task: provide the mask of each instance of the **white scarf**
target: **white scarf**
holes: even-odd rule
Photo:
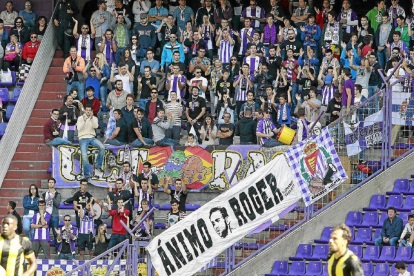
[[[78,41],[77,48],[78,49],[77,54],[79,56],[81,56],[82,50],[82,43],[83,39],[85,39],[86,49],[86,53],[85,60],[89,60],[90,58],[90,46],[91,48],[90,41],[90,36],[88,33],[84,38],[83,35],[81,35],[78,37]]]
[[[144,199],[144,194],[141,188],[140,190],[139,190],[138,201],[138,212],[142,211],[142,208],[141,203],[143,199],[149,200],[147,201],[149,202],[150,200],[150,196],[148,192],[149,191],[146,191],[146,195]]]

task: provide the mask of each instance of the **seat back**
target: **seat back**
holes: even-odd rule
[[[326,258],[329,252],[329,245],[325,244],[316,244],[314,249],[313,256],[320,256]]]
[[[394,259],[395,257],[395,246],[383,246],[381,253],[380,259]]]
[[[367,246],[365,250],[364,258],[365,256],[365,258],[369,257],[377,259],[379,256],[380,251],[379,246]]]
[[[15,107],[16,106],[12,105],[9,104],[6,109],[6,118],[8,121],[11,117]]]
[[[408,216],[411,215],[411,212],[400,212],[398,215],[398,217],[402,219],[403,221],[404,226],[408,221]],[[412,208],[413,210],[414,208],[414,207]],[[407,197],[406,200],[407,202]],[[414,200],[413,203],[414,205]]]
[[[322,238],[328,238],[328,241],[332,232],[332,229],[334,228],[330,227],[325,227],[322,234]]]
[[[405,199],[404,207],[413,207],[414,209],[414,195],[407,195]]]
[[[386,206],[386,199],[385,195],[373,195],[371,198],[370,204],[369,206],[377,209],[382,208]]]
[[[385,211],[381,213],[380,222],[378,223],[382,226],[384,222],[388,217],[388,215],[386,211]]]
[[[362,212],[356,211],[352,211],[348,213],[347,218],[345,224],[349,226],[353,226],[360,225],[362,222]]]
[[[378,219],[379,217],[377,212],[375,211],[366,211],[364,215],[362,224],[365,225],[371,225],[378,224]]]
[[[312,255],[312,244],[300,244],[297,251],[296,256],[307,257],[313,256]]]
[[[3,105],[9,102],[9,92],[8,88],[0,88],[0,97],[2,101]]]
[[[404,192],[408,192],[410,187],[408,179],[396,179],[394,184],[393,191],[393,192],[404,193]]]
[[[371,228],[358,228],[357,235],[356,233],[355,241],[363,242],[367,241],[371,241],[372,239],[372,233]]]
[[[271,274],[275,274],[278,275],[283,274],[287,274],[288,272],[288,261],[275,261],[273,266]]]
[[[364,273],[364,276],[369,276],[373,275],[374,270],[373,265],[372,263],[363,263],[362,265]]]
[[[350,250],[357,256],[359,257],[357,258],[362,258],[362,250],[363,252],[362,246],[358,245],[350,245],[349,247],[349,251]]]
[[[291,265],[289,274],[292,275],[301,275],[305,274],[305,268],[306,266],[304,261],[293,261]]]
[[[0,137],[3,136],[7,127],[7,123],[0,123]]]
[[[411,257],[411,247],[399,247],[397,251],[397,253],[395,259],[397,260],[401,260],[401,261],[410,259]]]
[[[311,275],[321,275],[323,270],[322,263],[317,261],[315,262],[313,261],[308,263],[306,274]]]
[[[401,195],[390,195],[388,199],[387,206],[388,207],[401,208],[403,205],[403,196]]]
[[[389,274],[389,264],[387,263],[377,263],[376,265],[374,274],[377,276],[388,276]]]

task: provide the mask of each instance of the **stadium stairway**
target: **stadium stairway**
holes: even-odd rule
[[[37,101],[26,126],[22,137],[13,158],[0,190],[0,216],[7,213],[6,206],[11,199],[17,203],[17,210],[19,214],[23,214],[23,210],[22,203],[24,195],[28,194],[30,184],[34,184],[40,188],[41,186],[41,181],[51,176],[48,172],[52,155],[51,149],[43,143],[43,125],[50,116],[50,112],[52,108],[60,108],[63,102],[63,98],[66,94],[66,86],[62,69],[63,61],[62,57],[63,53],[61,51],[57,51],[54,56]]]

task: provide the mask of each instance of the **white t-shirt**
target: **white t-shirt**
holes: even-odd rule
[[[403,82],[399,82],[401,83],[396,84],[392,87],[392,91],[395,92],[402,92],[403,90]],[[403,76],[405,75],[405,73],[404,69],[400,68],[399,67],[398,75]],[[393,83],[398,80],[395,76],[394,73],[390,79],[390,83]],[[392,68],[387,71],[387,76],[390,76],[394,69],[395,68]]]
[[[191,86],[196,86],[200,87],[199,92],[199,96],[200,96],[205,99],[205,91],[204,93],[201,89],[201,86],[208,86],[208,82],[206,78],[202,77],[198,77],[200,78],[192,78],[190,81]]]
[[[133,93],[132,92],[130,88],[130,84],[129,75],[127,74],[125,75],[116,75],[115,78],[117,80],[122,80],[123,84],[123,90],[124,90],[129,93]]]

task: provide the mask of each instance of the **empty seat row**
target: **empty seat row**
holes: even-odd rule
[[[313,248],[312,244],[300,244],[298,247],[296,255],[294,257],[290,257],[289,260],[294,261],[299,261],[303,260],[312,261],[327,260],[327,256],[329,252],[329,246],[326,244],[319,244],[315,245],[315,248]]]
[[[397,179],[394,184],[393,190],[386,193],[388,195],[400,195],[398,194],[413,195],[414,193],[414,186],[412,185],[410,185],[410,183],[409,179]]]
[[[382,227],[383,223],[388,217],[388,215],[386,211],[382,212],[381,217],[379,215],[377,211],[368,211],[363,214],[359,211],[352,211],[348,213],[347,218],[345,224],[349,226],[350,227],[371,227],[378,228]],[[398,214],[398,218],[399,217],[403,220],[404,224],[408,222],[408,216],[411,214],[410,209],[405,212],[402,212]],[[413,197],[412,195],[413,199],[414,201],[414,195]]]
[[[407,195],[404,202],[404,198],[403,195],[389,195],[388,202],[385,195],[373,195],[371,198],[370,204],[368,207],[364,207],[363,210],[366,211],[375,211],[379,210],[382,211],[386,211],[389,207],[393,207],[398,211],[411,211],[414,207],[414,195]]]
[[[16,104],[19,97],[21,93],[22,88],[16,87],[13,91],[11,98],[10,97],[8,88],[0,88],[0,97],[2,101],[3,104],[9,103]]]

